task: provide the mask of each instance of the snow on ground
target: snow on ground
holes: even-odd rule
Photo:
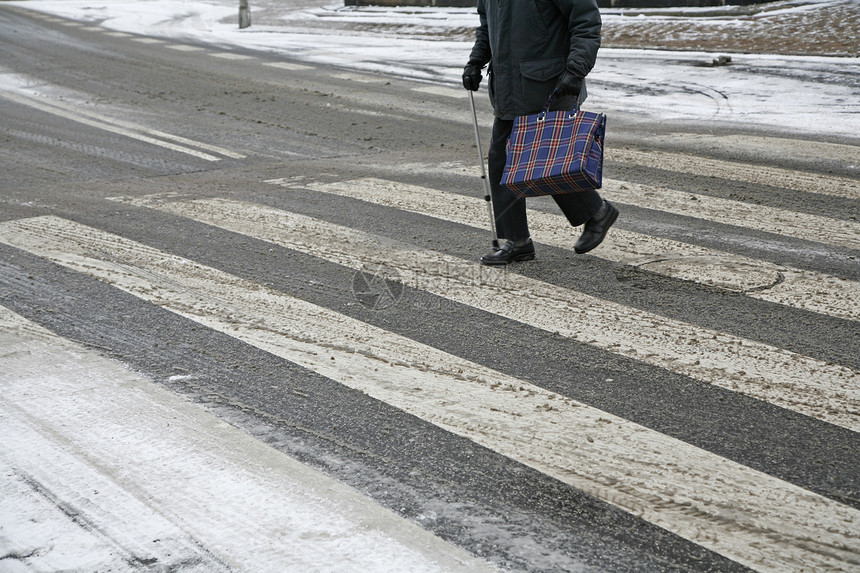
[[[604,11],[603,42],[614,47],[637,48],[645,47],[680,50],[700,50],[803,55],[860,56],[860,4],[855,0],[783,0],[745,6],[717,6],[706,8],[617,9]]]
[[[0,434],[0,571],[179,571],[209,573],[240,570],[252,572],[311,571],[414,572],[426,573],[491,571],[492,567],[328,477],[305,466],[118,363],[60,337],[0,306]]]
[[[251,0],[252,27],[238,29],[238,3],[234,0],[31,0],[14,4],[121,31],[281,54],[286,58],[407,77],[457,87],[478,21],[474,8],[414,8],[348,7],[325,0]],[[768,128],[819,137],[831,135],[860,140],[860,58],[756,53],[732,53],[729,66],[708,65],[727,51],[682,51],[604,48],[589,78],[589,108],[656,121],[674,120]],[[605,16],[606,28],[619,46],[632,36],[662,47],[722,45],[736,35],[749,50],[749,29],[777,45],[789,44],[802,53],[815,54],[818,40],[830,47],[821,53],[858,53],[852,38],[860,38],[860,4],[855,0],[805,0],[774,3],[756,13],[750,7],[641,11],[608,11]],[[842,20],[828,25],[826,15],[836,13]],[[822,27],[820,35],[801,25]],[[796,34],[799,26],[807,39],[802,43]]]

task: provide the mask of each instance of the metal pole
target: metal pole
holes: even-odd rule
[[[248,0],[240,0],[239,5],[239,28],[241,29],[249,27],[251,24],[251,18]]]
[[[493,211],[490,184],[487,177],[478,124],[473,92],[471,90],[467,90],[469,94],[475,134],[476,141],[481,167],[481,177],[484,183],[485,190],[485,194],[484,198],[487,204],[488,211],[492,236],[492,244],[494,248],[499,249],[499,243],[495,223],[495,219]]]

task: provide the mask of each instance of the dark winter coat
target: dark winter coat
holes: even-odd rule
[[[477,0],[481,26],[476,31],[476,41],[470,55],[470,62],[490,63],[489,78],[489,94],[497,117],[507,119],[539,112],[566,66],[571,70],[584,78],[594,66],[600,42],[601,20],[596,0]],[[580,99],[584,99],[584,83]]]

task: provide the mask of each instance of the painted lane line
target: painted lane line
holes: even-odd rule
[[[368,57],[362,53],[353,53],[347,50],[340,51],[322,50],[306,50],[303,55],[313,58],[317,58],[325,61],[329,61],[333,58],[340,62],[364,63],[368,61]]]
[[[860,320],[860,283],[814,272],[799,270],[729,253],[614,228],[599,249],[593,252],[592,256],[645,269],[655,273],[743,293],[751,297],[840,318]],[[299,187],[361,200],[483,229],[487,228],[486,204],[474,198],[425,187],[371,178],[323,184],[298,182]],[[571,248],[576,235],[563,215],[528,209],[528,216],[534,238],[539,242],[567,249]],[[295,184],[288,180],[269,180],[269,183],[290,187]]]
[[[411,91],[422,93],[426,93],[435,95],[439,95],[447,97],[461,100],[466,97],[466,93],[464,89],[455,89],[438,86],[424,86],[413,88]]]
[[[214,53],[209,53],[210,56],[224,59],[233,60],[245,60],[254,58],[254,56],[232,53],[234,52],[218,52]]]
[[[203,47],[184,44],[174,44],[166,46],[167,48],[179,51],[192,52],[197,52],[205,50]]]
[[[128,33],[115,31],[116,32],[105,32],[105,35],[113,37],[122,38],[123,38],[131,37],[133,35]]]
[[[147,44],[161,44],[165,43],[165,40],[155,38],[147,37],[137,37],[132,39],[134,41]]]
[[[65,267],[96,278],[151,303],[295,363],[527,465],[741,563],[765,571],[841,568],[860,559],[859,511],[672,438],[530,384],[308,302],[124,238],[53,216],[0,223],[0,240]],[[310,219],[291,222],[290,230],[316,232]],[[352,235],[351,245],[365,241],[367,237]],[[208,207],[229,207],[229,203],[215,202]],[[264,210],[257,225],[267,225]]]
[[[422,250],[350,228],[275,209],[229,200],[175,201],[155,196],[126,199],[129,204],[147,206],[293,249],[356,270],[388,265],[396,269],[403,283],[444,298],[539,328],[604,350],[669,370],[856,431],[860,430],[860,374],[848,368],[827,363],[767,345],[610,302],[567,289],[511,273],[502,274],[502,282],[484,283],[482,277],[501,278],[478,264],[426,250]]]
[[[103,116],[85,108],[79,106],[75,106],[66,102],[57,100],[39,100],[47,104],[92,118],[96,120],[115,124],[133,130],[148,134],[163,139],[194,147],[229,157],[235,159],[242,159],[247,156],[222,147],[194,140],[168,133],[158,130],[149,128],[127,121]]]
[[[678,190],[604,178],[601,194],[610,200],[630,205],[756,230],[853,249],[860,249],[860,222],[834,219],[772,207],[752,204]]]
[[[0,306],[0,383],[3,389],[0,417],[3,421],[3,438],[0,442],[0,493],[0,525],[19,517],[20,527],[4,528],[4,538],[17,538],[36,554],[25,562],[36,570],[127,571],[132,558],[154,560],[165,570],[222,571],[279,571],[287,563],[297,570],[412,571],[488,571],[488,566],[347,487],[307,467],[116,362],[65,340]],[[57,504],[49,507],[29,486],[10,492],[8,476],[23,476],[50,493]],[[73,509],[73,518],[57,509],[56,505]],[[74,522],[94,525],[90,531]],[[38,519],[39,527],[25,522]]]
[[[854,199],[860,199],[860,182],[853,179],[829,176],[773,167],[760,166],[655,150],[647,152],[614,148],[610,146],[605,151],[607,161],[628,163],[696,175],[706,175],[728,180],[739,181]],[[811,142],[806,145],[817,145]]]
[[[287,70],[291,70],[296,71],[313,69],[312,66],[298,64],[286,62],[272,62],[268,63],[264,63],[263,65]]]
[[[0,91],[0,96],[24,105],[86,125],[154,145],[190,155],[209,161],[220,161],[220,158],[192,149],[161,140],[109,123],[87,118],[80,114],[63,110],[56,106],[34,100],[30,98],[18,96],[8,92]]]
[[[330,76],[339,79],[361,83],[378,83],[383,84],[390,81],[388,78],[380,76],[374,76],[365,74],[347,73],[339,73]]]
[[[246,156],[221,147],[193,140],[146,127],[127,121],[103,116],[85,108],[61,101],[42,98],[28,97],[22,94],[13,94],[7,91],[0,90],[0,97],[7,97],[25,105],[29,105],[69,119],[151,143],[159,139],[164,140],[154,144],[184,153],[197,156],[210,161],[219,161],[220,158],[189,148],[194,147],[236,159],[242,159]],[[97,125],[91,122],[97,122],[104,125]],[[173,145],[170,141],[182,145]],[[121,128],[125,131],[116,131]]]

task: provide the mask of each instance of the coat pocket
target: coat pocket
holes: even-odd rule
[[[555,57],[537,60],[520,61],[521,89],[520,98],[524,114],[535,113],[541,110],[552,92],[557,82],[558,78],[564,70],[565,62],[565,57]]]
[[[539,82],[544,82],[556,79],[560,76],[564,69],[565,61],[564,57],[554,57],[550,58],[537,60],[525,60],[520,62],[520,71],[523,78]]]

